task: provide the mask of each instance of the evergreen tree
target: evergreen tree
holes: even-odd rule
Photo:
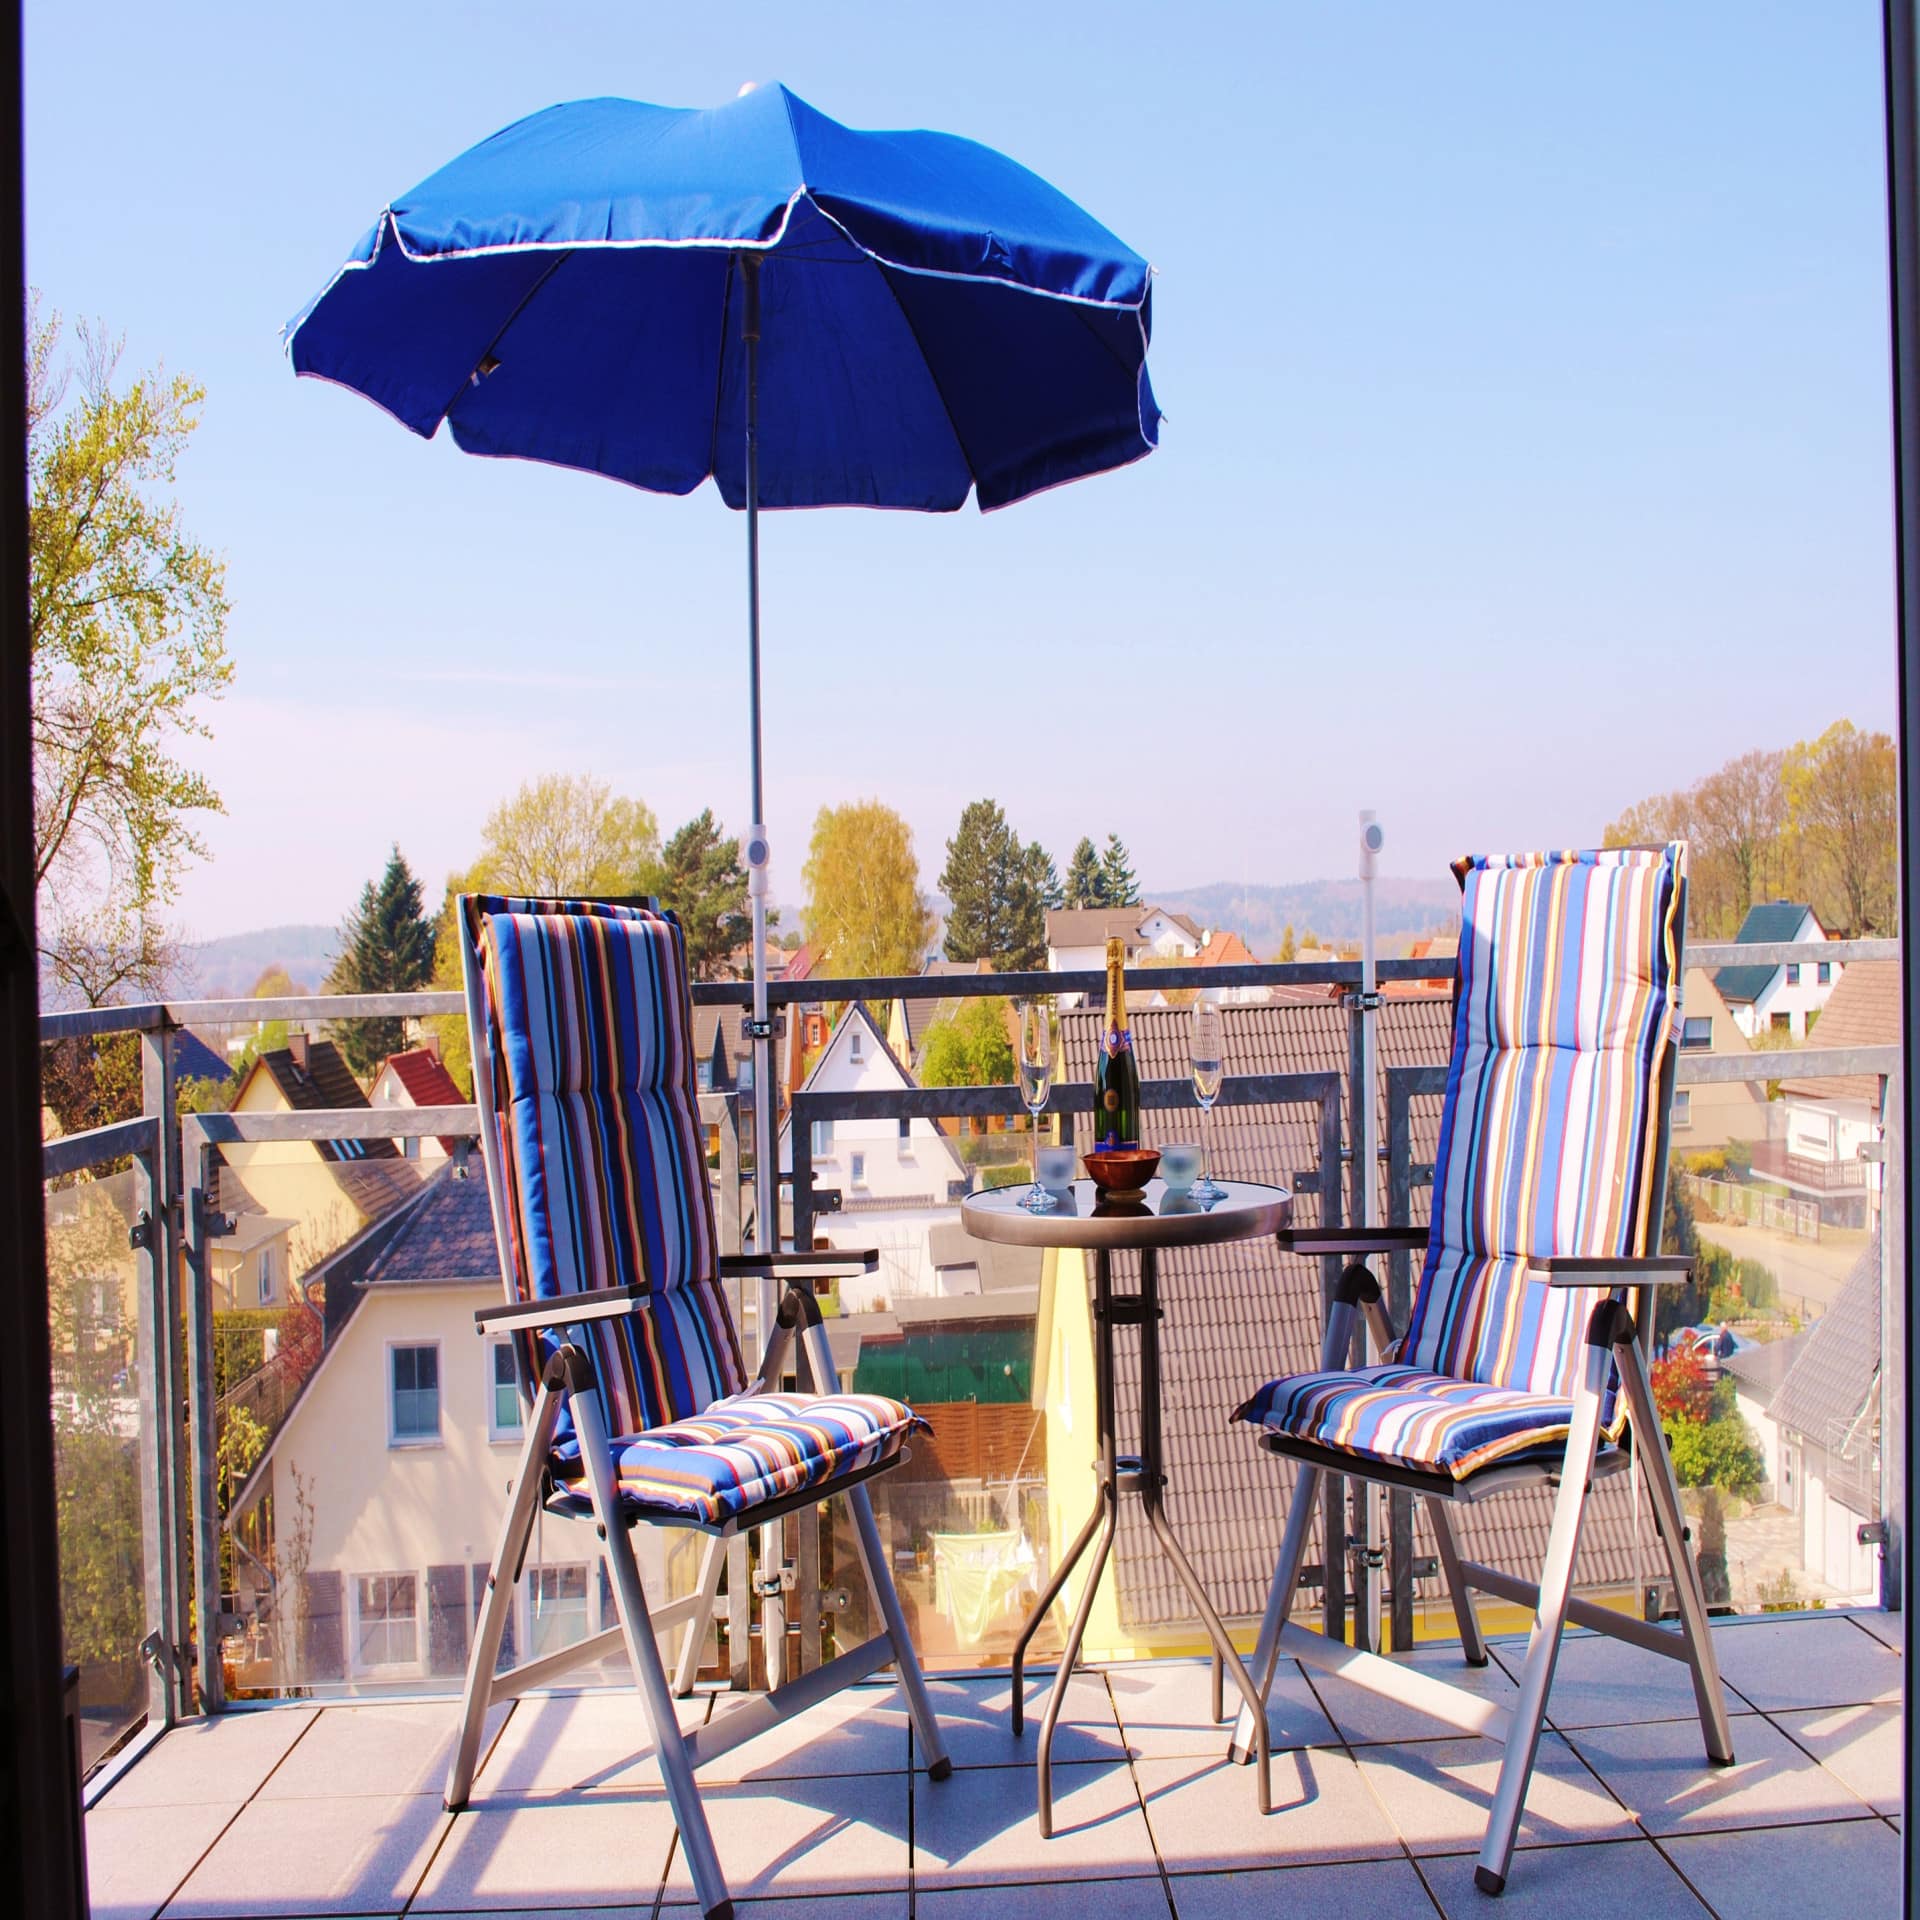
[[[422,891],[396,844],[380,880],[368,882],[342,929],[342,949],[325,986],[333,993],[377,993],[414,991],[425,986],[433,974],[435,931],[423,913]],[[362,1080],[372,1076],[388,1055],[401,1049],[405,1042],[405,1022],[399,1019],[357,1019],[335,1023],[334,1036],[351,1068]]]
[[[1283,963],[1291,962],[1297,957],[1298,945],[1293,924],[1289,921],[1284,927],[1280,947],[1275,957],[1278,962]]]
[[[986,798],[968,804],[947,847],[947,862],[938,882],[951,903],[944,944],[945,956],[959,963],[985,959],[1000,969],[1036,967],[1044,962],[1046,902],[1059,886],[1050,860],[1038,843],[1024,848],[996,802]]]
[[[671,836],[662,853],[661,903],[679,916],[686,936],[690,972],[694,979],[712,979],[724,976],[728,956],[751,932],[747,874],[739,858],[739,842],[725,838],[708,808]]]
[[[1097,904],[1110,908],[1136,905],[1140,903],[1136,877],[1131,867],[1128,852],[1116,834],[1109,833],[1101,862],[1102,898]]]
[[[1099,856],[1090,838],[1083,836],[1074,849],[1065,886],[1065,905],[1070,909],[1087,909],[1104,905],[1103,879]]]

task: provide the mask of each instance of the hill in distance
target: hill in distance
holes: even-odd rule
[[[1240,934],[1257,957],[1268,960],[1278,949],[1289,923],[1300,941],[1310,929],[1323,942],[1358,941],[1361,931],[1361,887],[1358,878],[1269,885],[1222,882],[1186,889],[1142,888],[1142,897],[1150,903],[1182,911],[1205,928],[1225,927]],[[1458,927],[1460,892],[1451,878],[1395,878],[1382,875],[1375,883],[1376,930],[1383,956],[1403,951],[1412,938]]]
[[[188,945],[184,950],[180,995],[208,1000],[248,996],[261,974],[274,965],[284,967],[299,990],[316,991],[333,963],[340,932],[336,926],[291,925],[230,935]]]

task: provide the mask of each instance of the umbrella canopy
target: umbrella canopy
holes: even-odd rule
[[[678,110],[611,98],[565,104],[524,118],[470,150],[386,208],[337,275],[286,329],[294,369],[356,388],[425,438],[446,420],[462,450],[581,468],[651,490],[684,495],[712,474],[728,506],[749,505],[745,259],[760,260],[758,504],[954,510],[974,491],[983,510],[1143,457],[1156,445],[1160,416],[1149,384],[1150,270],[1146,262],[1047,182],[990,148],[943,133],[851,131],[774,84],[711,110]]]

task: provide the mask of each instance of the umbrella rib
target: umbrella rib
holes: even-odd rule
[[[474,384],[474,375],[482,362],[491,357],[507,332],[564,263],[572,257],[574,249],[569,248],[557,254],[553,261],[526,291],[491,336],[480,358],[442,408],[440,418],[449,419],[453,407],[469,387]]]
[[[716,357],[716,379],[710,433],[708,471],[718,487],[718,445],[724,390],[725,370],[732,292],[738,261],[737,253],[731,256],[724,282],[719,351]]]
[[[886,264],[875,258],[876,269],[913,340],[938,398],[956,445],[966,466],[971,484],[977,488],[978,477],[972,456],[959,429],[951,407],[919,332],[891,280]]]

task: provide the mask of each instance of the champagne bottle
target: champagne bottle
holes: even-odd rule
[[[1101,1149],[1138,1146],[1140,1106],[1139,1077],[1126,1012],[1124,978],[1125,943],[1116,938],[1107,942],[1106,1021],[1094,1069],[1095,1096],[1094,1133],[1096,1146]]]

